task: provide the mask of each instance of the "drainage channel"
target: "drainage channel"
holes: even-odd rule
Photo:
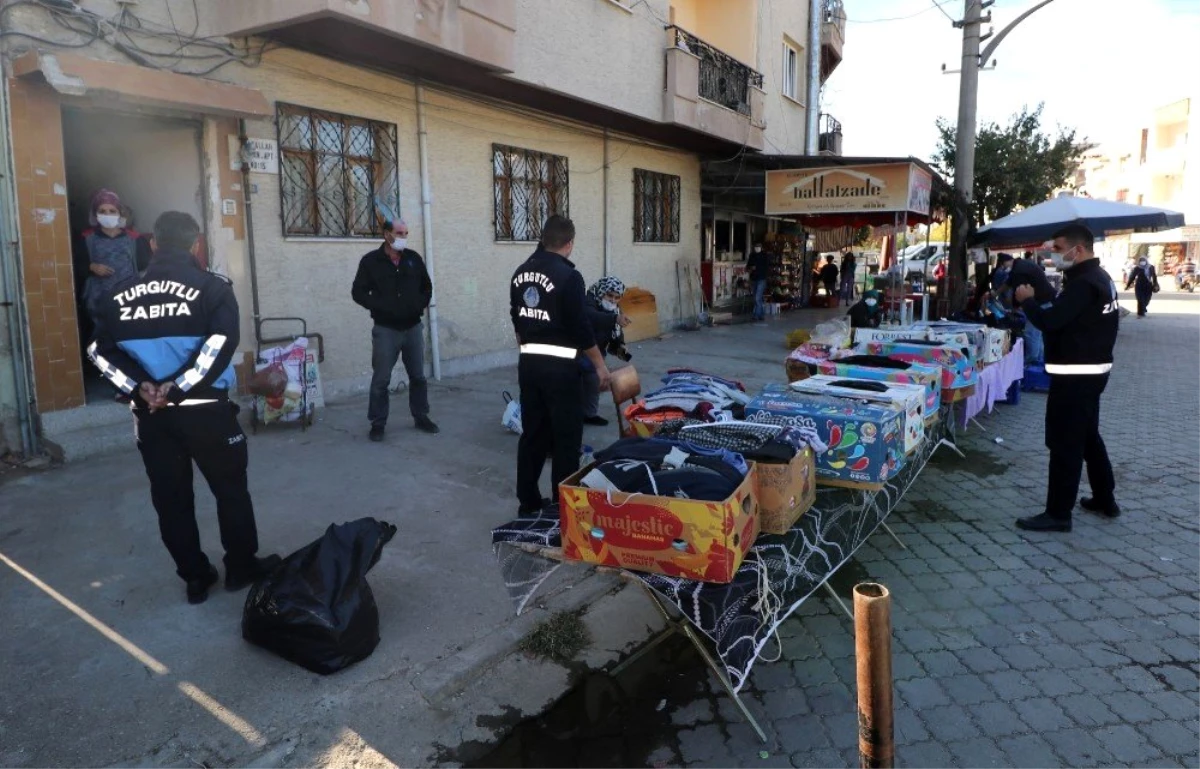
[[[496,745],[469,743],[440,758],[470,767],[626,767],[678,765],[682,763],[671,718],[672,703],[687,701],[706,689],[708,672],[695,648],[681,634],[673,634],[640,656],[632,655],[627,663],[615,667],[616,673],[590,672],[542,714],[520,722]]]

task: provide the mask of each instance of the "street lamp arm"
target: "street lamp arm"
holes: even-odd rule
[[[996,35],[995,39],[981,52],[979,60],[981,64],[986,64],[990,59],[995,50],[1013,28],[1033,13],[1052,2],[1054,0],[1044,0],[1019,16]]]

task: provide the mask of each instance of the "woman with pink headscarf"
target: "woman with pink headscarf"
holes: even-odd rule
[[[111,190],[101,189],[94,194],[89,210],[89,221],[92,226],[81,234],[75,246],[75,263],[77,275],[85,276],[82,293],[83,305],[90,316],[98,300],[112,293],[118,286],[135,277],[148,264],[150,256],[149,244],[135,230],[128,226],[123,214],[119,196]]]

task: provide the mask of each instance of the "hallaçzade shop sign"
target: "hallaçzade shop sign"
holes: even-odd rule
[[[932,176],[915,163],[891,163],[887,164],[800,169],[770,170],[766,172],[766,215],[841,214],[892,211],[929,215]]]

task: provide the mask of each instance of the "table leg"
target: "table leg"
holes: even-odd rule
[[[837,603],[853,623],[854,617],[853,613],[843,600],[830,585],[829,585],[827,581],[822,583],[822,586]]]
[[[893,540],[904,549],[908,550],[907,546],[902,541],[890,527],[884,521],[880,521],[880,525]]]

